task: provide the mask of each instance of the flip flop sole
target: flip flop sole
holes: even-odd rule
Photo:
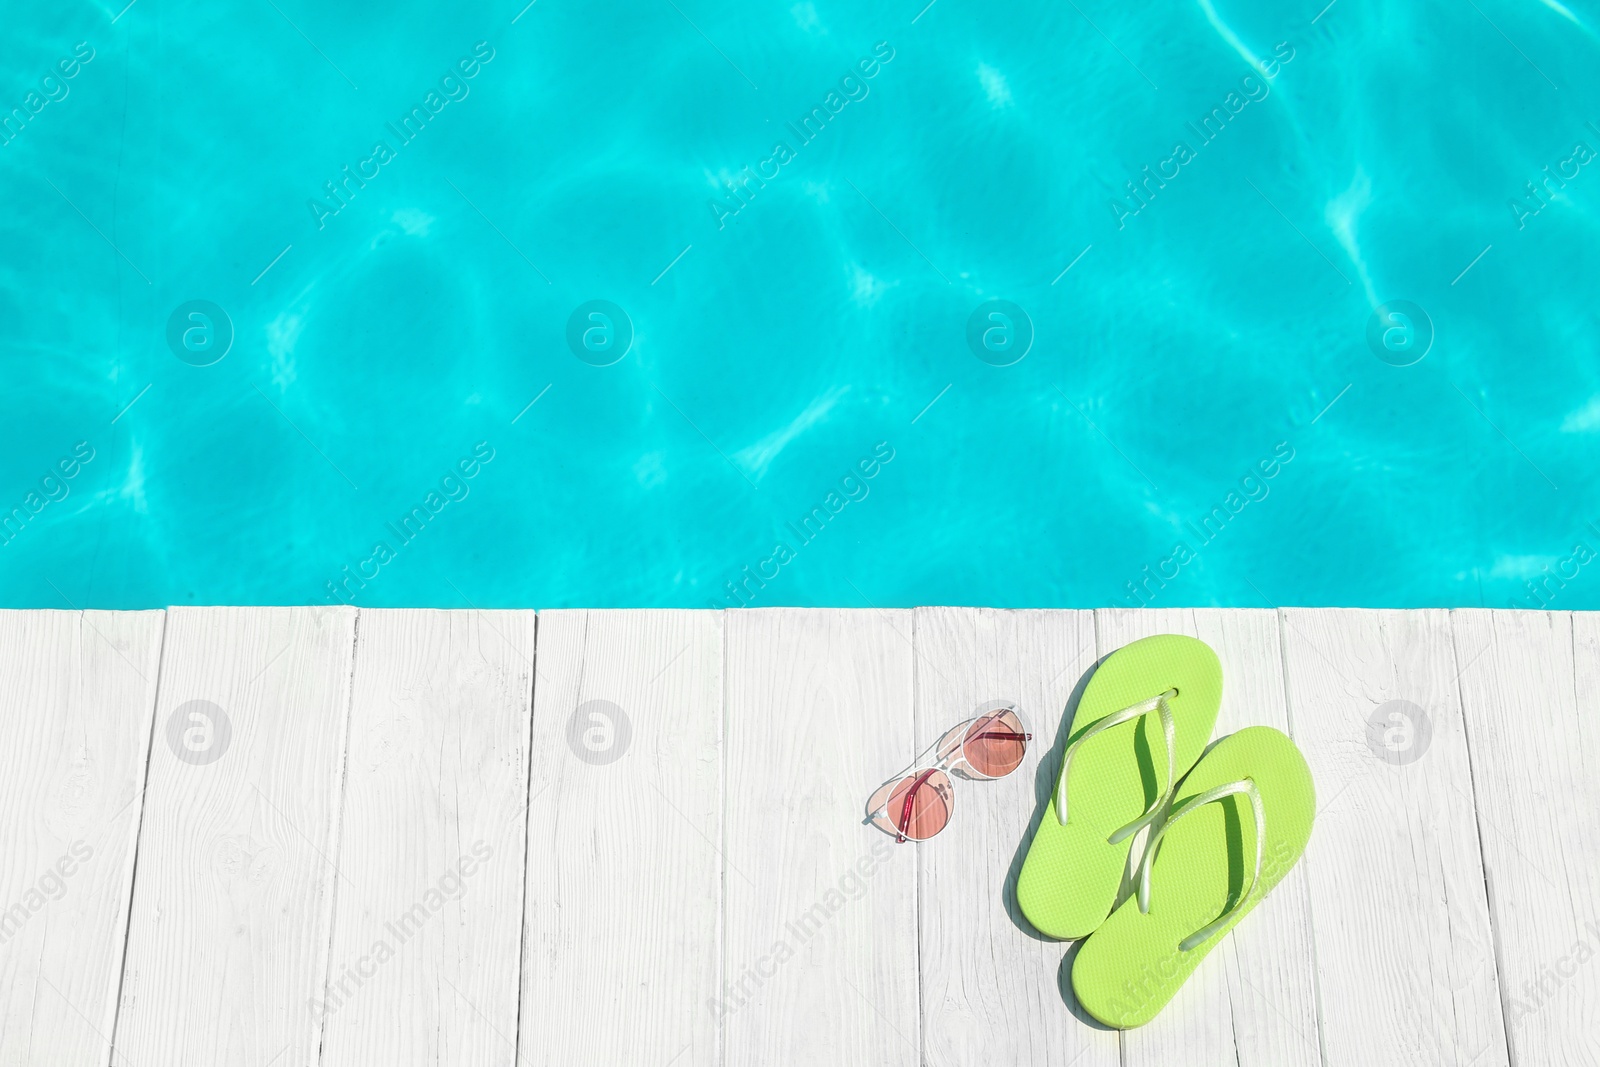
[[[1155,713],[1113,728],[1087,741],[1073,757],[1068,780],[1069,823],[1062,825],[1057,816],[1054,792],[1028,850],[1017,884],[1017,903],[1025,916],[1040,933],[1059,939],[1078,939],[1092,933],[1110,914],[1123,880],[1130,847],[1141,835],[1110,845],[1107,837],[1139,818],[1168,785],[1165,743],[1160,719]],[[1180,778],[1201,755],[1213,729],[1221,700],[1221,666],[1213,650],[1203,642],[1183,635],[1158,635],[1135,641],[1109,655],[1090,678],[1073,719],[1068,744],[1104,717],[1176,688],[1178,694],[1169,700],[1176,731],[1176,774]]]
[[[1251,802],[1243,795],[1230,796],[1195,810],[1165,833],[1150,873],[1149,913],[1140,912],[1136,898],[1126,899],[1083,947],[1073,964],[1072,984],[1081,1006],[1099,1021],[1122,1030],[1148,1023],[1170,1000],[1207,954],[1290,870],[1303,854],[1315,814],[1314,784],[1304,757],[1288,737],[1269,727],[1248,727],[1216,743],[1181,783],[1173,807],[1178,811],[1187,799],[1215,787],[1248,778],[1256,784],[1265,814],[1265,842],[1259,881],[1221,929],[1191,949],[1184,951],[1180,943],[1218,918],[1243,893],[1254,865],[1256,828]]]

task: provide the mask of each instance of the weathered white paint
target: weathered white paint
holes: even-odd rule
[[[326,1007],[320,1063],[328,1067],[393,1067],[508,1063],[514,1050],[526,832],[529,730],[534,677],[535,615],[531,612],[362,610],[352,692],[332,941],[326,988],[317,995]]]
[[[555,611],[540,614],[527,854],[520,1063],[555,1067],[626,1062],[647,1055],[660,1063],[715,1063],[718,1037],[708,1002],[716,989],[720,959],[721,841],[722,615],[689,611]]]
[[[1305,861],[1310,883],[1327,1050],[1331,1063],[1462,1063],[1490,1067],[1507,1063],[1492,939],[1449,615],[1443,611],[1335,611],[1298,609],[1284,612],[1284,642],[1296,741],[1306,755],[1318,788],[1318,816]]]
[[[912,690],[913,615],[910,611],[758,610],[727,612],[726,844],[723,1063],[872,1064],[887,1067],[917,1067],[922,1058],[918,993],[916,845],[897,845],[863,821],[864,802],[873,788],[915,756]]]
[[[1022,765],[1007,778],[991,782],[957,780],[954,818],[935,843],[917,849],[921,867],[920,952],[927,1063],[941,1067],[988,1063],[1033,1067],[1118,1067],[1120,1041],[1115,1033],[1083,1025],[1062,1000],[1072,992],[1063,960],[1066,947],[1035,932],[1014,904],[1014,883],[1031,834],[1054,786],[1073,687],[1096,660],[1092,611],[1008,611],[926,608],[915,611],[917,751],[926,749],[955,724],[1002,703],[1016,708],[1034,737]]]
[[[21,919],[0,944],[0,1063],[123,1064],[609,1063],[1138,1064],[1546,1063],[1595,1059],[1600,967],[1600,618],[1537,612],[864,610],[464,612],[217,608],[150,613],[0,612],[0,908]],[[1288,730],[1308,756],[1319,791],[1319,819],[1305,861],[1208,959],[1168,1010],[1147,1028],[1118,1036],[1074,1017],[1061,946],[1031,933],[1009,899],[1009,885],[1052,777],[1073,694],[1098,656],[1157,631],[1195,634],[1216,647],[1226,673],[1218,736],[1255,722]],[[862,822],[864,798],[948,726],[996,701],[1017,702],[1036,738],[1022,770],[1001,782],[959,781],[954,823],[933,843],[896,845]],[[481,841],[491,854],[332,1012],[327,989]],[[1369,741],[1368,717],[1390,699],[1422,707],[1432,732],[1419,759],[1386,762]],[[206,763],[206,725],[179,712],[194,699],[221,707],[232,732],[226,753]],[[28,895],[80,839],[93,852],[37,910]],[[621,709],[629,732],[619,759],[607,762],[608,727],[599,700]]]
[[[1594,614],[1478,610],[1454,613],[1455,646],[1474,785],[1471,803],[1476,813],[1494,930],[1500,992],[1515,1062],[1520,1065],[1600,1062],[1600,814],[1600,648]]]
[[[115,1015],[159,664],[163,615],[159,612],[0,611],[0,1065],[46,1063],[72,1067],[107,1064]]]
[[[119,1061],[138,1067],[214,1067],[219,1064],[315,1063],[321,1031],[321,1014],[312,1006],[326,974],[334,896],[335,862],[356,611],[348,608],[179,608],[167,615],[153,743],[151,747],[116,1039]],[[166,725],[181,711],[187,736],[170,737]],[[207,701],[212,707],[194,710],[191,701]]]

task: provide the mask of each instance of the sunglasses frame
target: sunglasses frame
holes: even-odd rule
[[[938,773],[944,774],[948,782],[950,773],[976,781],[993,781],[1015,772],[1022,764],[1022,760],[1003,776],[989,776],[980,772],[965,758],[966,737],[976,725],[990,719],[997,720],[1007,713],[1015,717],[1026,758],[1027,746],[1033,739],[1020,712],[1013,706],[1002,706],[975,715],[943,733],[935,743],[918,755],[908,767],[887,779],[868,801],[868,822],[894,837],[897,842],[930,840],[945,828],[954,817],[954,792],[952,787],[945,799],[950,814],[939,830],[924,838],[908,836],[911,803],[917,792]],[[896,821],[889,809],[896,787],[908,779],[916,779],[904,796],[905,804],[900,819]],[[935,784],[935,789],[944,794],[945,790]]]

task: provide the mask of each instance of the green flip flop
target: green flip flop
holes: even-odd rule
[[[1148,1023],[1170,1000],[1208,952],[1287,874],[1306,849],[1315,813],[1314,785],[1305,759],[1289,737],[1267,726],[1249,727],[1216,743],[1181,783],[1169,815],[1152,836],[1140,868],[1138,894],[1121,905],[1083,947],[1072,966],[1072,984],[1080,1005],[1097,1019],[1114,1028],[1127,1029]]]
[[[1111,912],[1124,877],[1133,837],[1163,813],[1179,779],[1205,750],[1221,704],[1221,663],[1207,644],[1183,635],[1158,635],[1134,641],[1108,656],[1091,677],[1074,716],[1054,795],[1032,840],[1017,882],[1017,903],[1029,922],[1042,933],[1058,939],[1078,939],[1095,931]]]

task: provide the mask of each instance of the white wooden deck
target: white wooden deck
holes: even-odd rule
[[[1303,610],[438,612],[299,608],[0,614],[0,1065],[257,1067],[554,1064],[1127,1065],[1597,1064],[1600,1049],[1600,617],[1581,613]],[[1121,1035],[1090,1024],[1071,1005],[1063,945],[1040,938],[1020,918],[1008,893],[1053,778],[1063,717],[1098,656],[1157,631],[1196,634],[1219,651],[1226,675],[1219,734],[1262,722],[1291,732],[1316,774],[1320,812],[1305,861],[1207,960],[1167,1011],[1147,1028]],[[1000,783],[959,782],[954,824],[930,844],[894,846],[861,821],[864,797],[948,725],[1000,700],[1020,706],[1037,738],[1021,771]],[[1410,741],[1367,724],[1391,700],[1423,709]]]

